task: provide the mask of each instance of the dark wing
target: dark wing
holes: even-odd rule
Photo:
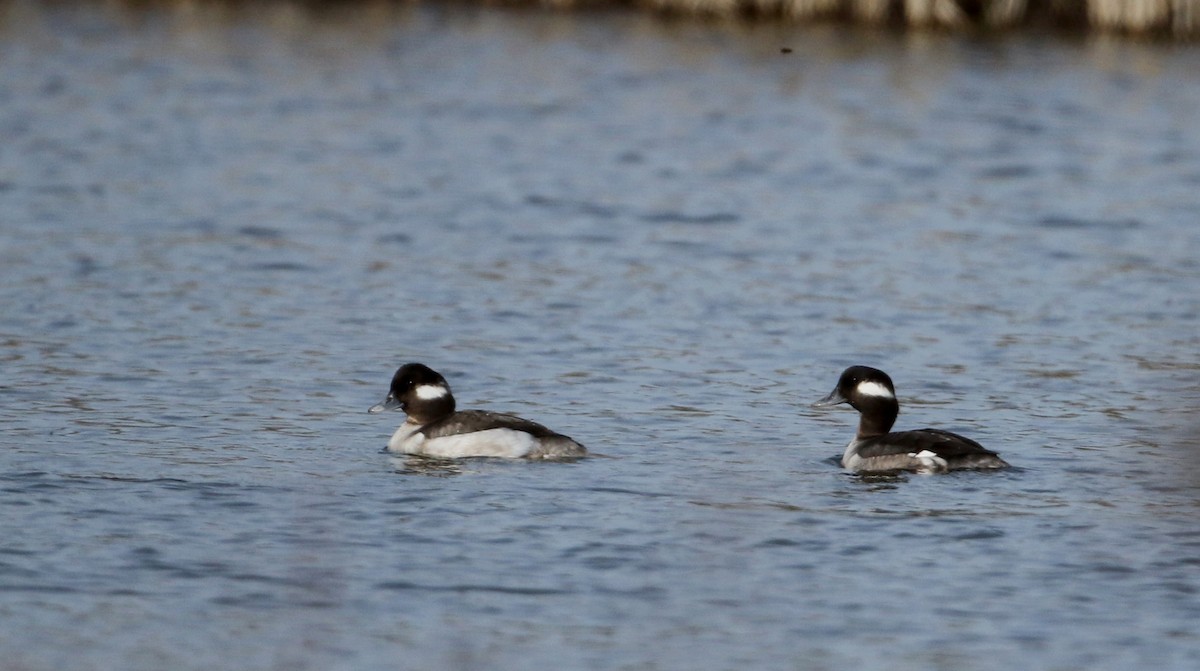
[[[865,439],[859,442],[858,455],[863,458],[869,458],[899,454],[918,453],[924,450],[931,451],[944,459],[951,460],[975,456],[996,456],[995,452],[988,450],[978,443],[960,435],[937,429],[922,429],[910,431],[898,432]]]
[[[535,422],[512,415],[478,410],[463,410],[424,426],[419,430],[430,439],[492,429],[503,428],[526,432],[538,438],[552,438],[560,435]]]

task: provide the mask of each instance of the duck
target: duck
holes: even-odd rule
[[[952,432],[930,428],[895,432],[891,431],[899,412],[899,405],[892,380],[883,370],[857,364],[845,369],[832,392],[815,403],[818,408],[846,403],[860,413],[860,422],[855,436],[847,446],[841,460],[842,467],[856,473],[878,473],[904,471],[923,473],[942,473],[955,470],[1008,468],[1009,464],[995,452],[987,449],[975,441]]]
[[[399,426],[388,442],[387,450],[395,453],[452,459],[472,457],[493,457],[517,459],[554,459],[586,457],[587,451],[583,445],[536,422],[513,415],[479,410],[456,410],[456,403],[448,383],[442,375],[422,363],[406,363],[398,368],[392,378],[389,391],[385,399],[367,410],[372,414],[401,409],[407,416],[406,421]]]

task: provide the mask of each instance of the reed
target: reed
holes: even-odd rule
[[[963,29],[1002,29],[1039,24],[1066,27],[1085,27],[1096,30],[1134,34],[1159,34],[1190,38],[1200,34],[1200,0],[633,0],[638,4],[669,13],[777,17],[793,21],[838,20],[880,25],[889,25],[916,28]],[[545,4],[582,3],[593,0],[542,0]]]
[[[1160,35],[1188,38],[1200,37],[1200,0],[474,0],[483,5],[532,6],[561,9],[617,7],[635,7],[678,16],[739,17],[797,22],[837,21],[922,29],[979,30],[998,30],[1038,25],[1143,35]],[[183,5],[214,4],[241,5],[272,0],[107,0],[132,5]],[[373,2],[410,4],[421,0],[281,0],[311,6],[345,6]],[[451,0],[468,3],[473,0]]]

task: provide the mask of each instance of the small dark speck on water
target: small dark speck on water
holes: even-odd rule
[[[381,235],[376,238],[376,241],[382,244],[392,244],[405,245],[409,244],[413,241],[413,237],[409,234],[405,233],[388,233],[390,234]]]
[[[275,240],[283,237],[283,233],[279,229],[265,226],[245,226],[238,229],[238,233],[249,237]]]

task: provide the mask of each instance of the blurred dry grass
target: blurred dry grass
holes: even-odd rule
[[[563,9],[618,7],[642,8],[678,16],[741,17],[799,22],[812,21],[838,21],[912,28],[957,29],[1002,29],[1036,25],[1076,28],[1141,35],[1157,35],[1184,38],[1200,35],[1200,0],[477,0],[482,5],[525,6]],[[284,3],[326,7],[371,4],[414,4],[422,0],[106,0],[110,4],[191,7],[216,4],[237,5]],[[449,0],[461,4],[472,4],[470,0]],[[446,0],[423,0],[430,3]]]

